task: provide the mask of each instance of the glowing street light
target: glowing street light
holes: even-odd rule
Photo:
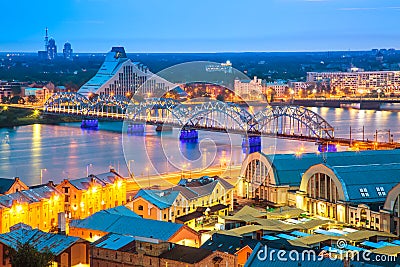
[[[133,177],[134,175],[134,174],[131,168],[131,162],[134,162],[134,160],[129,160],[128,163],[128,169],[130,177]]]
[[[147,174],[148,180],[148,186],[150,189],[150,180],[149,171],[149,167],[146,167]]]
[[[47,171],[47,169],[46,168],[42,168],[41,170],[40,168],[40,184],[43,184],[43,171]]]
[[[382,91],[380,88],[377,90],[378,95],[378,99],[380,99],[380,95]]]
[[[94,164],[90,163],[86,165],[86,176],[89,177],[89,167],[92,167],[93,165]]]

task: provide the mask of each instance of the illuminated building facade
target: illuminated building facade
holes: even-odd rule
[[[28,190],[24,190],[9,194],[0,196],[0,228],[0,232],[3,233],[10,231],[10,227],[19,223],[23,223],[32,227],[45,231],[56,230],[58,225],[58,215],[64,216],[64,205],[62,193],[56,189],[50,182],[49,184],[32,187]]]
[[[165,92],[176,87],[177,86],[155,75],[143,64],[131,61],[127,56],[123,47],[113,47],[111,51],[106,56],[105,60],[96,75],[93,77],[79,89],[78,93],[87,96],[92,94],[107,95],[121,95],[130,96],[138,93],[146,97],[154,96],[155,92]]]
[[[256,152],[248,155],[243,162],[237,188],[238,196],[245,198],[253,198],[267,201],[272,206],[296,205],[296,201],[295,194],[291,193],[299,190],[303,175],[312,166],[326,162],[329,166],[346,166],[382,164],[397,164],[400,157],[400,152],[396,150],[378,150],[376,151],[359,151],[355,152],[351,151],[326,153],[326,156],[322,153],[308,153],[280,154],[270,155],[260,152]]]
[[[390,218],[385,217],[381,211],[382,208],[393,200],[393,193],[389,197],[387,193],[400,184],[400,163],[353,165],[332,166],[325,164],[318,164],[311,167],[303,174],[301,184],[296,196],[296,203],[297,207],[307,211],[309,214],[325,217],[340,222],[353,225],[353,226],[389,232],[392,224]],[[381,182],[377,182],[377,177],[379,177]]]
[[[234,89],[235,95],[239,96],[244,99],[247,100],[254,100],[259,99],[262,93],[266,91],[265,82],[261,79],[260,79],[255,76],[254,76],[253,80],[245,80],[235,79],[234,84]]]
[[[381,89],[383,93],[392,94],[400,94],[400,71],[351,71],[347,72],[307,72],[307,82],[329,82],[332,89],[338,90],[338,89],[344,92],[348,91],[348,93],[357,94],[369,93],[373,90]]]
[[[27,190],[30,188],[25,184],[17,177],[13,178],[15,179],[1,178],[0,179],[0,195],[5,195],[15,193],[23,190]]]
[[[144,218],[147,218],[157,220],[174,222],[177,218],[197,211],[199,207],[207,208],[222,204],[223,204],[224,208],[217,211],[224,213],[220,215],[227,215],[228,210],[233,210],[233,186],[226,181],[220,178],[216,179],[209,178],[205,181],[206,178],[199,178],[187,183],[186,186],[178,185],[166,190],[147,190],[141,189],[130,204],[133,211]],[[199,181],[204,181],[204,184],[199,183]]]
[[[288,88],[288,84],[283,82],[275,82],[273,83],[267,83],[263,88],[264,91],[262,92],[265,94],[269,94],[268,91],[269,89],[273,90],[275,97],[283,97]]]
[[[65,212],[67,217],[73,219],[81,219],[91,215],[96,212],[102,210],[126,204],[126,180],[112,169],[111,168],[110,172],[72,180],[64,179],[57,187],[58,190],[63,193],[65,204]]]

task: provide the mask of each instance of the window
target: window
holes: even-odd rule
[[[138,206],[138,210],[143,211],[143,207],[144,206],[140,205]]]
[[[369,194],[367,188],[360,188],[359,190],[362,197],[369,197]]]
[[[375,221],[376,224],[379,224],[379,218],[376,218]]]
[[[379,197],[380,196],[386,196],[386,193],[383,187],[376,187],[376,189]]]
[[[164,219],[167,219],[167,215],[165,213],[164,215]]]

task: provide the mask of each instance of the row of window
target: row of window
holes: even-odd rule
[[[360,188],[359,191],[362,197],[368,197],[370,196],[367,188],[363,187],[365,188]],[[386,196],[386,193],[383,187],[376,187],[376,189],[378,196]]]

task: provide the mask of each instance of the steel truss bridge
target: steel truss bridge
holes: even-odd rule
[[[326,120],[316,113],[306,108],[297,106],[268,106],[253,114],[247,108],[235,104],[209,100],[202,102],[181,103],[177,100],[165,98],[149,98],[139,102],[134,102],[123,96],[112,96],[100,95],[90,100],[81,94],[63,92],[52,95],[46,102],[43,109],[45,114],[55,114],[81,117],[86,119],[91,118],[122,120],[132,123],[145,123],[159,125],[168,125],[173,127],[242,133],[258,135],[271,135],[285,138],[300,139],[313,141],[318,140],[334,140],[334,129]]]

